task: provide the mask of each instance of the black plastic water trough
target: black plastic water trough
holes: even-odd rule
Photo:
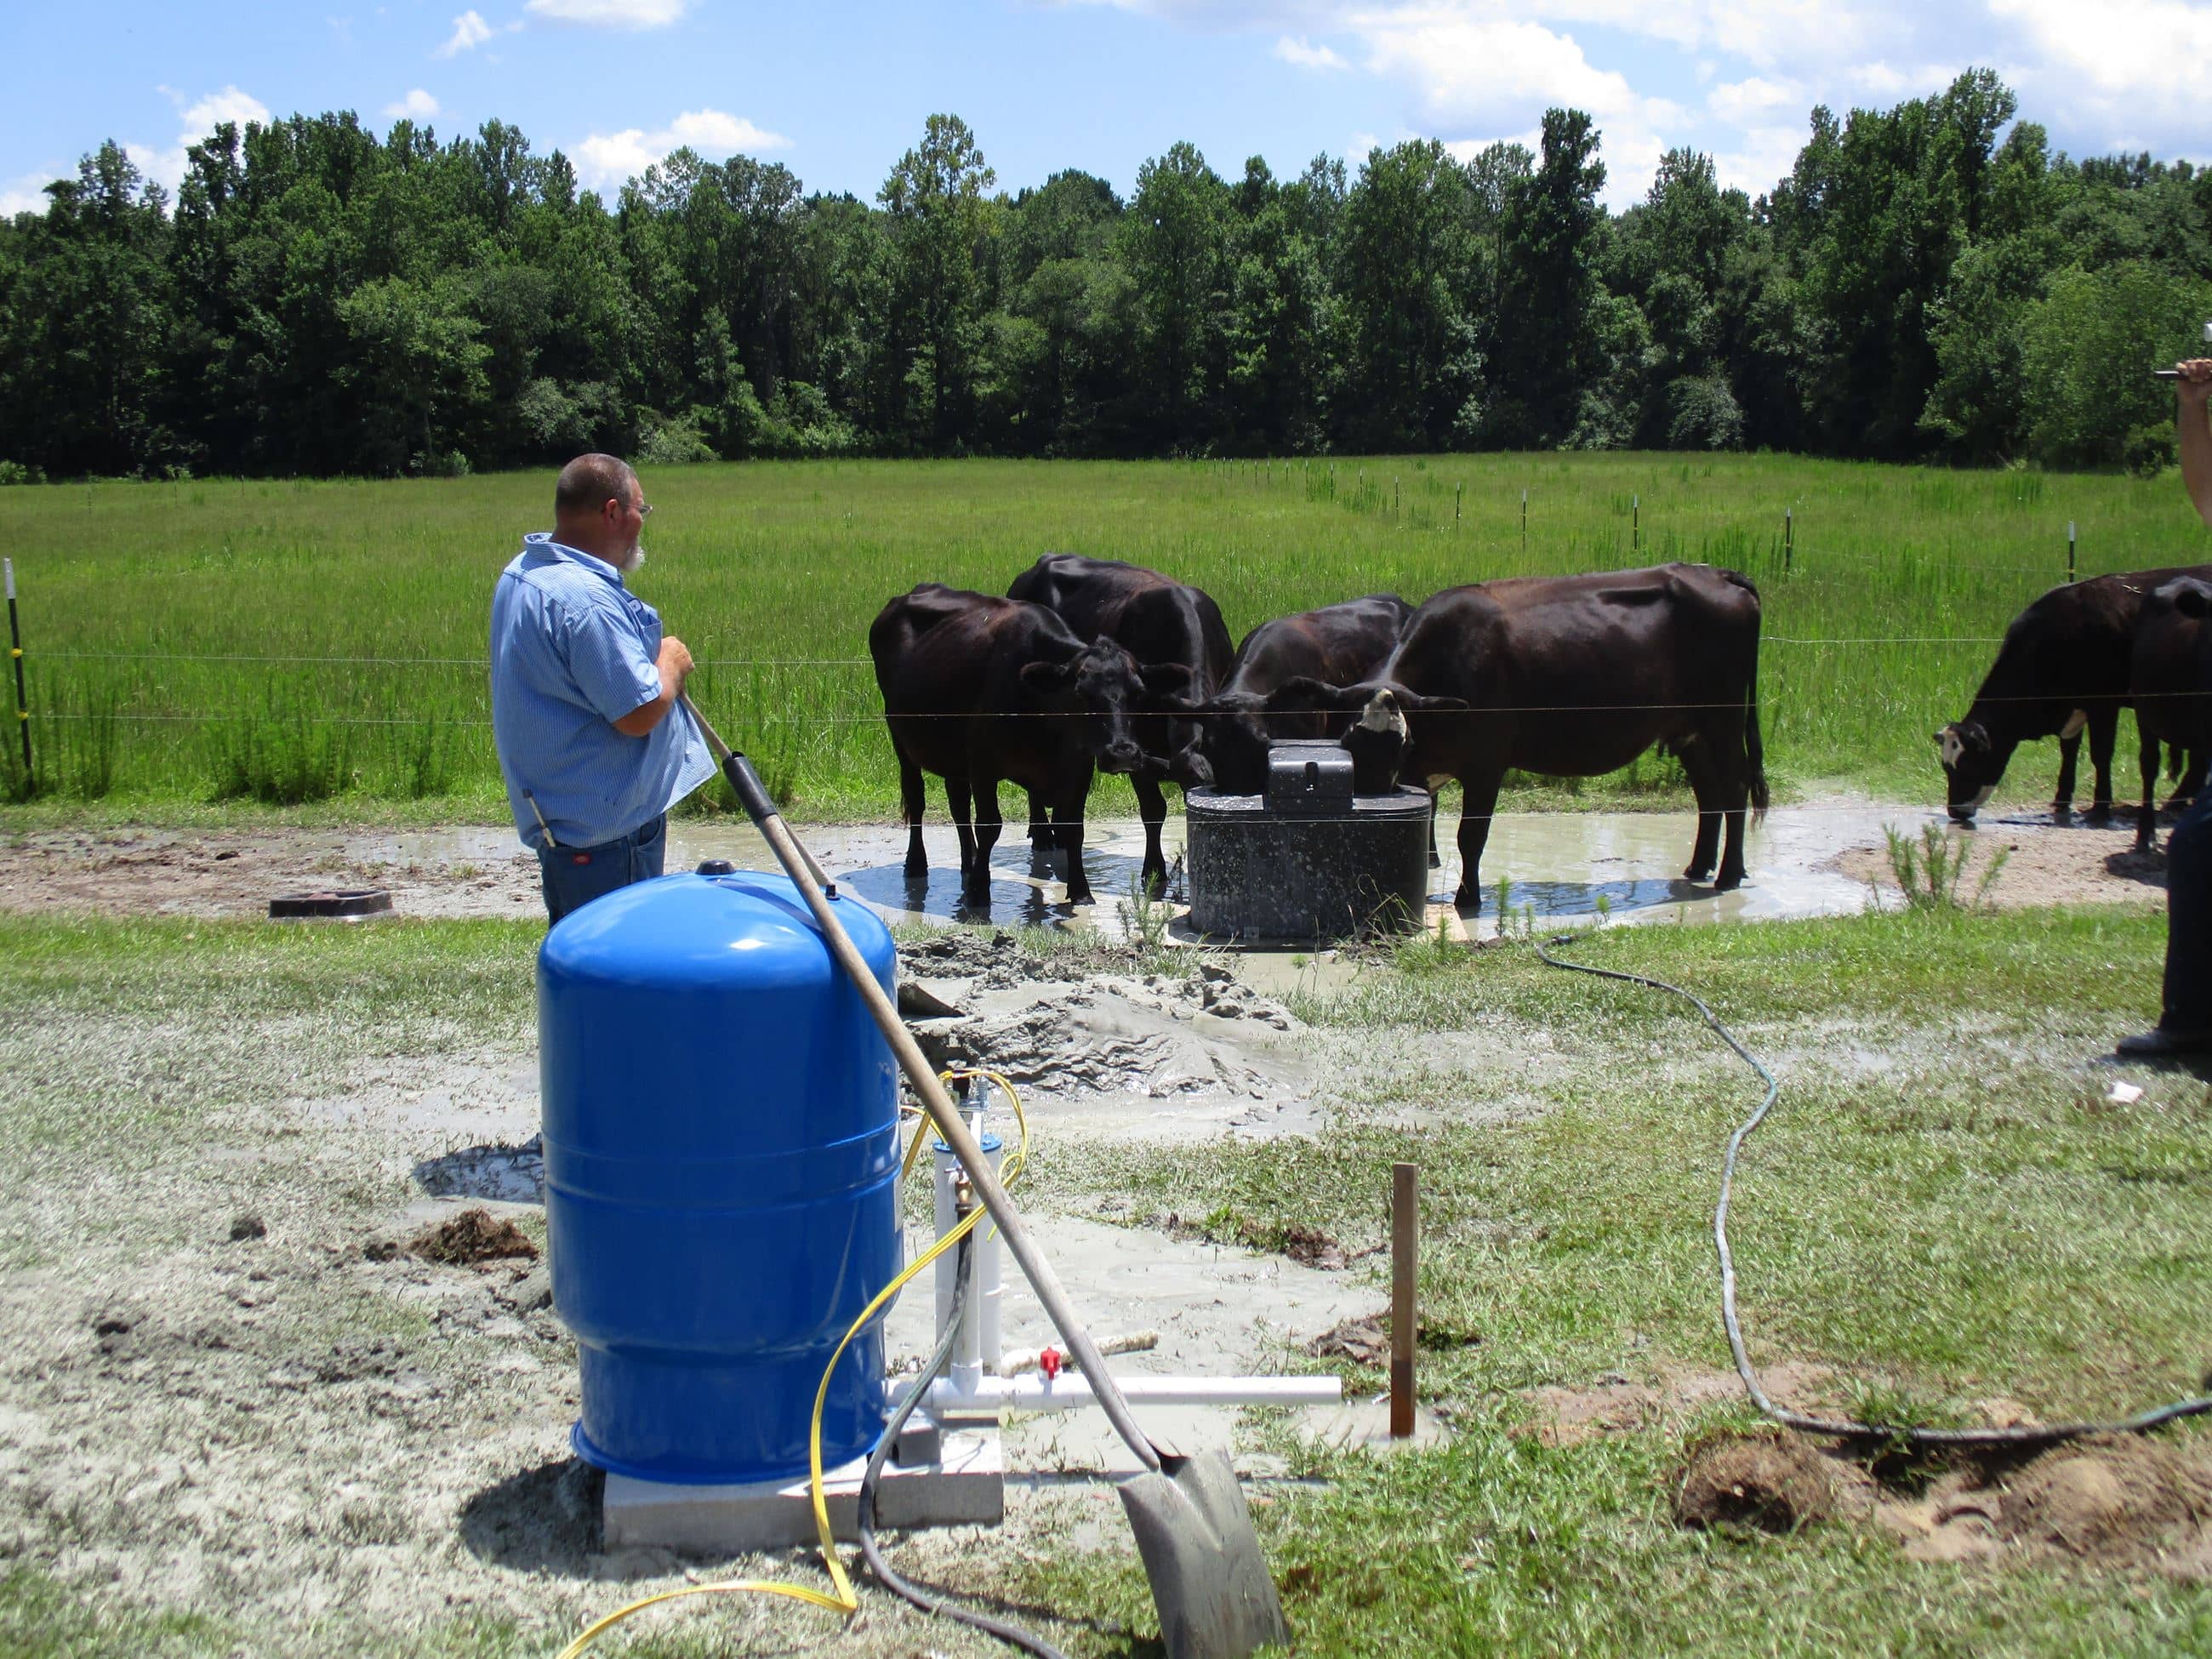
[[[1335,743],[1281,741],[1271,745],[1267,787],[1261,795],[1236,795],[1201,787],[1186,793],[1187,866],[1192,929],[1206,937],[1256,942],[1310,944],[1346,939],[1363,933],[1418,931],[1425,923],[1431,797],[1403,785],[1387,794],[1355,795],[1349,754]]]

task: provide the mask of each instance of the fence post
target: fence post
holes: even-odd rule
[[[1785,507],[1784,575],[1789,575],[1791,570],[1794,549],[1794,517],[1793,509]]]
[[[1389,1433],[1393,1439],[1411,1438],[1415,1430],[1414,1378],[1417,1338],[1418,1166],[1410,1163],[1394,1163],[1391,1212],[1392,1281]]]
[[[1522,550],[1526,553],[1528,540],[1528,491],[1525,487],[1521,490],[1520,510],[1520,526]]]
[[[7,603],[26,789],[30,789],[33,775],[33,757],[15,583],[11,557],[0,561],[0,570],[4,570],[4,586]]]
[[[1463,483],[1455,483],[1455,529],[1461,521],[1463,489]]]
[[[1640,550],[1640,495],[1632,492],[1632,555]]]
[[[2075,544],[2076,538],[2075,521],[2069,520],[2068,526],[2067,581],[2070,585],[2075,581],[2076,562]]]
[[[1401,501],[1400,480],[1394,476],[1393,485],[1393,519],[1401,516]]]

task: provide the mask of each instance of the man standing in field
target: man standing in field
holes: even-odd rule
[[[659,612],[628,591],[623,578],[644,562],[640,537],[649,511],[634,470],[616,456],[592,453],[570,461],[556,481],[555,530],[531,533],[497,581],[491,608],[490,650],[493,726],[497,752],[520,836],[539,857],[544,900],[551,922],[617,887],[662,873],[666,811],[714,771],[700,732],[678,702],[693,660],[681,641],[663,635]]]
[[[2201,790],[2172,832],[2168,843],[2169,923],[2160,1018],[2154,1030],[2120,1040],[2116,1050],[2123,1059],[2153,1059],[2212,1054],[2212,786]],[[2179,363],[2177,383],[2179,444],[2185,489],[2208,526],[2212,526],[2212,423],[2208,423],[2208,399],[2212,398],[2212,359]]]

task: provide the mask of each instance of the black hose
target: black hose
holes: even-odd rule
[[[884,1559],[874,1535],[876,1490],[881,1470],[893,1451],[899,1432],[948,1361],[958,1335],[968,1287],[972,1234],[957,1246],[954,1300],[944,1332],[918,1378],[900,1398],[865,1469],[857,1496],[858,1529],[862,1552],[871,1573],[887,1588],[927,1613],[945,1617],[978,1629],[1041,1659],[1067,1659],[1062,1651],[1021,1627],[928,1594],[899,1575]]]
[[[1954,1448],[2001,1448],[2044,1444],[2086,1437],[2140,1432],[2184,1418],[2212,1413],[2212,1398],[2196,1396],[2118,1421],[1980,1429],[1950,1430],[1815,1418],[1777,1406],[1765,1392],[1748,1358],[1736,1309],[1736,1275],[1726,1224],[1741,1148],[1767,1115],[1779,1094],[1778,1080],[1698,997],[1675,985],[1653,978],[1553,957],[1546,946],[1571,944],[1575,936],[1565,933],[1535,945],[1540,958],[1549,966],[1667,991],[1692,1003],[1710,1026],[1761,1079],[1766,1088],[1759,1106],[1735,1130],[1728,1145],[1714,1219],[1714,1236],[1720,1263],[1722,1314],[1735,1366],[1754,1406],[1771,1420],[1799,1432],[1846,1439]]]

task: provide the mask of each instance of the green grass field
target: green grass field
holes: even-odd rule
[[[666,468],[644,480],[657,510],[638,586],[702,662],[694,691],[805,816],[889,817],[896,793],[863,636],[882,601],[925,579],[1000,592],[1037,553],[1057,549],[1139,561],[1207,588],[1238,635],[1268,617],[1380,589],[1418,600],[1442,586],[1504,574],[1582,571],[1682,558],[1731,565],[1754,576],[1766,599],[1761,691],[1770,771],[1784,792],[1830,782],[1931,799],[1939,787],[1928,732],[1963,709],[2010,617],[2066,574],[2068,522],[2077,525],[2081,574],[2191,561],[2212,550],[2172,479],[1945,471],[1778,458],[1540,454],[1273,463],[840,462]],[[214,801],[408,803],[425,816],[498,813],[483,663],[489,588],[523,532],[549,521],[550,473],[437,483],[201,481],[16,488],[0,492],[0,523],[21,586],[40,793],[143,806]],[[1671,767],[1652,761],[1580,792],[1598,801],[1670,791]],[[2006,781],[2014,799],[2045,799],[2052,765],[2033,751]],[[0,785],[23,794],[20,758],[8,745]],[[2123,790],[2133,785],[2132,744],[2123,737]],[[1784,514],[1794,514],[1794,550],[1785,569]]]

